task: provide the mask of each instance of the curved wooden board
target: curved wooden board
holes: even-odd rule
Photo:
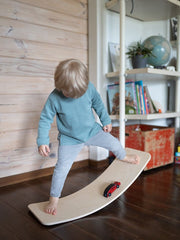
[[[138,154],[140,157],[140,163],[137,165],[128,163],[115,159],[111,165],[95,180],[91,183],[82,189],[72,194],[65,197],[59,199],[57,215],[50,215],[44,212],[44,208],[47,202],[35,203],[28,205],[29,209],[42,224],[48,226],[67,222],[75,220],[89,215],[103,208],[112,202],[125,192],[130,185],[134,182],[143,170],[149,161],[151,157],[149,153],[144,152],[132,149],[126,148],[127,154]],[[104,189],[111,183],[116,181],[121,182],[120,188],[116,189],[112,194],[111,197],[105,198],[103,195]]]

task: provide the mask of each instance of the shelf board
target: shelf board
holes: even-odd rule
[[[178,0],[168,0],[169,2],[174,4],[178,6],[180,6],[180,1]]]
[[[137,68],[139,69],[134,69],[126,70],[125,74],[129,74],[127,75],[134,74],[157,74],[166,76],[179,77],[180,77],[180,72],[174,71],[165,70],[160,69],[146,68]],[[107,73],[106,76],[108,78],[118,77],[119,76],[119,72],[109,72],[111,73]]]
[[[151,120],[158,119],[169,118],[173,118],[180,117],[180,112],[165,112],[167,113],[163,113],[147,114],[126,114],[125,117],[127,120]],[[119,119],[119,115],[110,115],[111,120],[117,120]]]
[[[180,14],[180,2],[177,0],[150,0],[152,1],[146,0],[136,0],[134,6],[134,10],[132,14],[130,14],[132,6],[130,0],[126,2],[126,15],[135,19],[137,19],[143,21],[153,21],[171,19],[169,18],[175,17]],[[105,3],[107,9],[119,13],[120,6],[119,5],[119,0],[111,0]]]

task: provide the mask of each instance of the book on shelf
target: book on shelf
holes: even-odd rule
[[[147,95],[145,89],[146,86],[143,86],[144,96],[145,104],[146,114],[150,113],[149,108],[149,103],[147,97]]]
[[[157,113],[158,111],[158,110],[155,105],[151,97],[147,86],[142,87],[144,88],[144,91],[146,98],[148,110],[148,113]]]
[[[137,92],[138,90],[138,98],[139,108],[139,112],[137,113],[141,114],[144,114],[149,113],[145,111],[147,110],[146,103],[144,93],[143,85],[143,81],[141,80],[139,81],[135,81],[135,85],[137,86],[136,89]]]
[[[107,92],[109,113],[111,115],[118,115],[119,113],[119,83],[112,83],[114,84],[109,84],[107,87]]]
[[[128,114],[136,114],[137,112],[137,103],[136,98],[135,83],[133,82],[126,82],[125,87],[125,113]],[[110,84],[107,86],[108,100],[109,113],[112,115],[119,115],[119,83],[113,83],[115,84]]]
[[[146,114],[159,112],[152,100],[147,86],[143,86],[143,82],[142,80],[138,81],[127,80],[125,84],[125,114]],[[119,84],[117,81],[116,83],[108,84],[107,87],[108,102],[109,114],[112,115],[119,115]]]
[[[125,84],[125,113],[128,114],[136,114],[138,113],[137,106],[136,92],[135,87],[135,82],[133,81],[129,81],[128,83],[128,80]]]

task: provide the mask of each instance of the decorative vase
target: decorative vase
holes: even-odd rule
[[[147,62],[147,57],[145,57],[142,55],[137,55],[133,57],[132,60],[132,64],[133,68],[146,68]]]

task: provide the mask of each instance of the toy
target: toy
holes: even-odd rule
[[[120,182],[115,182],[111,184],[104,190],[104,195],[103,193],[104,197],[108,197],[112,195],[111,194],[117,189],[115,188],[119,188],[120,184]]]
[[[176,153],[175,151],[175,162],[176,164],[180,164],[180,144],[178,144],[177,151]]]
[[[140,151],[134,149],[126,148],[126,154],[136,154],[140,156],[140,164],[129,164],[125,162],[115,159],[112,163],[101,175],[88,185],[76,192],[64,197],[60,198],[58,204],[58,210],[56,215],[51,215],[44,212],[44,208],[48,202],[42,202],[29,204],[28,207],[29,209],[40,222],[44,225],[49,226],[76,220],[94,213],[100,210],[110,204],[124,193],[137,178],[150,160],[151,157],[149,153]],[[105,182],[113,183],[115,178],[119,182],[123,180],[123,183],[119,189],[111,197],[107,198],[103,197],[104,185]]]
[[[180,152],[175,152],[175,162],[176,164],[180,164]]]

